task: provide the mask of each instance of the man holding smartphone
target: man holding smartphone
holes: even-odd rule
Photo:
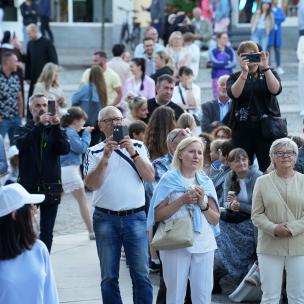
[[[45,201],[39,206],[40,210],[40,238],[46,245],[49,251],[51,250],[53,235],[53,230],[62,193],[61,178],[60,155],[68,154],[70,150],[70,145],[64,130],[60,127],[59,118],[55,113],[48,113],[48,101],[45,95],[32,95],[29,101],[29,106],[33,119],[27,122],[25,126],[17,128],[15,135],[15,139],[16,145],[19,151],[19,176],[18,181],[29,193],[40,193],[45,195]]]
[[[118,142],[113,139],[113,127],[121,126],[123,121],[122,113],[115,106],[109,106],[102,109],[98,116],[99,126],[106,136],[106,140],[88,149],[84,162],[84,172],[86,186],[93,191],[93,204],[95,208],[93,216],[93,224],[98,254],[100,260],[101,274],[102,279],[101,286],[103,304],[122,303],[118,284],[121,247],[125,250],[127,262],[129,266],[133,285],[133,291],[134,303],[152,304],[152,286],[149,278],[148,263],[148,250],[147,227],[145,209],[145,194],[143,181],[154,181],[154,170],[150,162],[147,150],[143,142],[132,140],[127,135]],[[118,133],[121,128],[116,128]]]

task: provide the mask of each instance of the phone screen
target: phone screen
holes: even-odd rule
[[[246,53],[245,58],[249,60],[249,62],[260,62],[260,54],[258,53],[249,53],[251,54],[247,54]]]
[[[117,126],[113,126],[113,133],[112,131],[113,136],[113,140],[117,142],[118,144],[122,139],[123,141],[124,137],[128,135],[128,128],[127,126],[123,126],[119,125]]]
[[[54,100],[48,100],[48,113],[50,113],[50,115],[55,115],[56,113],[56,108],[55,104],[57,102]]]

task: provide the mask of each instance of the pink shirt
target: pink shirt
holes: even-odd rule
[[[143,90],[140,90],[141,83],[137,84],[133,76],[125,81],[124,92],[124,99],[131,93],[135,95],[136,96],[141,95],[147,98],[148,99],[155,98],[155,83],[153,79],[146,75],[145,76],[143,83],[143,87],[144,86]]]

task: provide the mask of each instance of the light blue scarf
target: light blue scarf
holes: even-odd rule
[[[180,171],[175,169],[169,171],[164,174],[155,188],[150,204],[147,223],[149,229],[154,226],[155,220],[155,216],[154,212],[155,208],[173,192],[185,192],[190,189],[186,186]],[[199,185],[203,188],[206,195],[211,198],[215,201],[218,209],[219,209],[218,205],[216,192],[213,184],[211,180],[203,173],[196,173],[196,179]],[[201,210],[198,204],[189,204],[188,207],[192,209],[193,219],[193,228],[195,232],[202,233],[202,227]],[[219,225],[211,225],[213,230],[216,237],[219,233]]]

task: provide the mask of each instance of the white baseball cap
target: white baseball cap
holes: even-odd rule
[[[4,216],[22,207],[26,204],[34,204],[42,202],[45,198],[45,195],[41,194],[31,194],[23,187],[19,183],[14,183],[0,188],[0,217]]]

